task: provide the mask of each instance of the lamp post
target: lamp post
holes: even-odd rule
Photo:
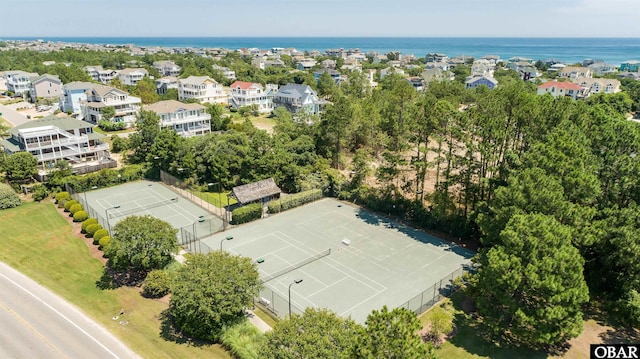
[[[289,285],[288,290],[288,295],[289,313],[289,317],[291,317],[291,289],[292,285],[297,284],[301,284],[299,283],[303,282],[303,279],[294,279],[294,281]]]
[[[88,207],[87,194],[87,190],[86,190],[83,192],[84,196],[85,203],[84,206],[87,207]],[[98,188],[97,186],[92,186],[91,189],[94,190]]]
[[[120,205],[116,205],[110,208],[106,208],[105,210],[105,214],[107,223],[108,231],[111,232],[109,217],[109,211],[113,209],[117,209],[120,208]]]
[[[222,247],[224,241],[228,241],[233,239],[233,236],[227,236],[221,240],[220,245],[220,251],[222,251],[223,247],[223,245]]]

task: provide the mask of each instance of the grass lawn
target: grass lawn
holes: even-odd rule
[[[273,128],[276,124],[276,121],[272,118],[268,118],[269,114],[261,114],[257,117],[251,116],[247,117],[256,128],[260,129],[265,130],[269,133],[273,133]],[[244,122],[245,118],[238,115],[232,117],[232,123],[240,123]]]
[[[265,310],[263,310],[261,306],[256,306],[253,312],[266,323],[272,328],[275,326],[278,321],[276,317]]]
[[[217,192],[209,192],[191,191],[195,196],[202,199],[207,202],[219,208],[227,207],[227,199],[226,192],[219,193]],[[229,205],[234,205],[238,201],[234,198],[229,198]]]
[[[135,128],[128,128],[123,130],[113,131],[106,131],[101,128],[97,126],[93,128],[95,132],[103,134],[108,136],[121,134],[125,133],[129,133],[136,132]]]
[[[72,228],[59,214],[52,203],[26,203],[17,208],[0,211],[0,227],[2,231],[0,238],[0,259],[58,294],[81,309],[85,313],[104,326],[141,356],[149,358],[231,358],[223,348],[218,345],[191,343],[180,343],[180,340],[165,340],[160,334],[167,329],[162,326],[163,313],[168,307],[165,303],[143,298],[135,288],[121,288],[114,290],[101,290],[96,287],[96,282],[101,278],[103,266],[101,262],[91,256],[85,243],[72,235]],[[122,307],[126,313],[119,318],[128,322],[125,326],[111,319],[118,313]]]

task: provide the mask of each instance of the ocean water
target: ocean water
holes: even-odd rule
[[[538,60],[557,59],[566,63],[582,62],[585,58],[599,59],[617,65],[628,60],[640,60],[640,38],[451,38],[391,37],[59,37],[53,38],[44,37],[40,38],[5,38],[5,40],[15,39],[55,41],[98,44],[134,44],[139,46],[190,47],[202,48],[207,47],[232,49],[251,48],[270,49],[274,47],[295,48],[301,51],[312,50],[322,51],[332,48],[359,49],[364,52],[376,51],[382,53],[396,51],[421,57],[428,53],[434,52],[443,53],[450,57],[461,55],[480,57],[488,54],[497,55],[504,59],[516,56],[528,57]]]

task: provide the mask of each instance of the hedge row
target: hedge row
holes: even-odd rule
[[[255,204],[250,204],[233,210],[232,212],[233,224],[240,224],[252,221],[258,219],[262,217],[262,206],[257,203],[253,203]]]
[[[318,189],[313,189],[311,190],[305,191],[283,197],[276,201],[270,201],[268,205],[269,213],[276,213],[300,206],[302,205],[322,198],[322,190]]]
[[[6,209],[16,207],[20,205],[21,201],[17,193],[13,189],[12,187],[4,183],[0,183],[0,209]]]

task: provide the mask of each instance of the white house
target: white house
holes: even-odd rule
[[[248,82],[236,81],[230,86],[231,91],[230,95],[229,104],[232,108],[238,109],[242,107],[256,105],[258,108],[259,112],[271,112],[273,109],[273,99],[274,93],[269,89],[265,90],[261,84]]]
[[[618,79],[596,78],[592,78],[578,77],[571,81],[580,86],[589,90],[589,94],[596,94],[600,93],[611,94],[615,93],[620,92],[621,83]]]
[[[206,112],[206,107],[200,104],[191,103],[187,104],[174,100],[167,100],[144,106],[144,110],[156,113],[160,118],[160,128],[168,128],[176,131],[179,135],[184,137],[201,136],[211,132],[211,115]]]
[[[319,98],[316,92],[307,85],[299,84],[288,84],[281,87],[274,96],[273,101],[275,107],[284,107],[289,111],[295,114],[303,111],[317,115],[321,112],[323,108],[328,102]]]
[[[236,78],[236,72],[226,67],[224,67],[216,65],[212,65],[212,68],[217,71],[221,72],[224,77],[230,80],[235,80]]]
[[[38,98],[49,99],[57,99],[61,96],[62,92],[62,83],[58,76],[46,74],[40,76],[32,78],[29,92],[32,102],[36,103]]]
[[[298,70],[309,70],[313,68],[317,63],[318,62],[314,59],[306,58],[308,59],[304,59],[298,62],[296,67],[297,67]]]
[[[12,92],[16,95],[22,95],[30,90],[31,86],[31,79],[40,76],[36,73],[31,73],[23,71],[18,70],[16,71],[6,71],[4,76],[5,76],[7,91]]]
[[[157,90],[157,93],[161,95],[166,94],[169,89],[178,89],[178,78],[171,76],[165,76],[155,81]]]
[[[563,96],[570,97],[575,100],[581,98],[588,96],[588,90],[585,88],[570,82],[566,82],[550,81],[537,86],[537,94],[539,95],[550,94],[554,97],[558,97]]]
[[[225,105],[228,103],[228,96],[225,92],[222,85],[207,76],[190,76],[190,77],[178,80],[178,88],[179,100],[183,101],[186,100],[196,100],[202,103],[217,103]]]
[[[87,122],[67,117],[60,117],[51,115],[40,119],[36,119],[10,129],[8,138],[0,141],[6,153],[11,154],[19,152],[29,152],[37,159],[41,178],[43,178],[58,160],[65,160],[70,164],[74,171],[85,173],[109,167],[115,167],[117,163],[110,158],[109,149],[109,144],[104,141],[107,136],[93,132],[93,125]]]
[[[128,127],[134,125],[141,107],[141,99],[137,97],[131,96],[126,92],[115,88],[103,85],[96,85],[87,92],[87,100],[80,103],[83,108],[84,119],[90,122],[95,123],[103,119],[102,110],[107,107],[113,107],[115,110],[115,116],[110,120],[113,122],[126,122]]]
[[[579,77],[584,78],[591,78],[592,76],[591,70],[587,67],[566,66],[558,72],[558,77],[563,78],[568,78],[572,80]]]
[[[82,113],[81,101],[87,101],[87,91],[98,85],[93,83],[85,82],[72,82],[64,85],[62,88],[62,94],[59,99],[59,106],[61,111],[69,113],[78,114]]]
[[[117,75],[119,73],[115,70],[109,69],[104,69],[100,66],[86,66],[84,69],[91,78],[95,81],[102,82],[100,83],[106,84],[110,83]]]
[[[141,80],[146,76],[148,76],[148,71],[143,68],[126,68],[119,71],[117,75],[123,85],[134,86]]]
[[[163,60],[165,61],[156,61],[153,63],[153,67],[159,71],[163,76],[167,76],[178,77],[180,74],[181,70],[180,66],[176,65],[173,61],[167,60]]]

